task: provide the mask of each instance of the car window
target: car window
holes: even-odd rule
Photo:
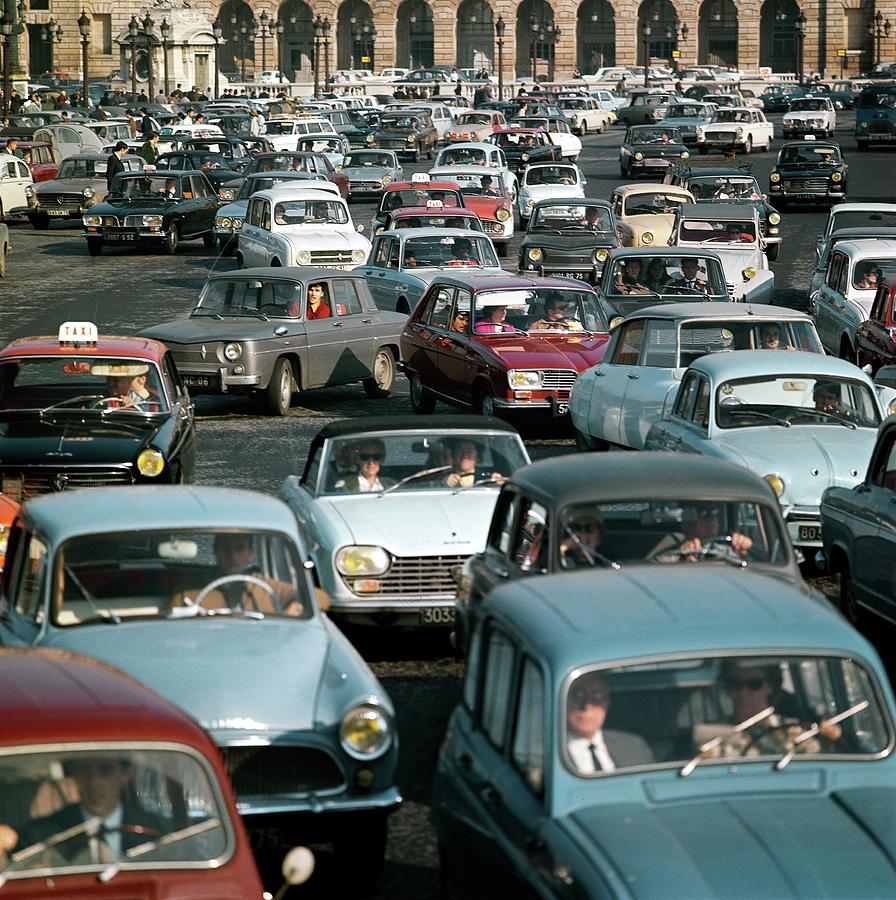
[[[622,365],[637,365],[646,323],[644,319],[635,321],[624,325],[617,342],[611,362]]]
[[[21,616],[37,621],[41,620],[40,609],[41,597],[47,573],[47,545],[32,533],[23,547],[18,562],[16,576],[18,580],[14,595],[14,608]]]
[[[690,373],[685,379],[680,389],[674,410],[674,415],[683,419],[689,419],[691,411],[700,381],[699,376]]]
[[[264,230],[271,231],[271,204],[266,201],[262,201],[261,208],[261,218],[260,227]]]
[[[840,273],[844,260],[843,254],[835,253],[832,258],[827,277],[826,284],[834,290],[839,280]]]
[[[708,429],[709,419],[710,391],[708,381],[704,378],[700,378],[696,393],[696,397],[692,419],[693,423],[699,428],[704,430]]]
[[[873,482],[891,491],[896,491],[896,432],[891,432],[890,436],[887,440],[880,457],[882,461],[878,469],[873,475]]]
[[[528,657],[523,663],[516,709],[512,753],[512,760],[527,785],[536,796],[542,796],[544,787],[544,759],[545,755],[544,714],[544,684],[541,669]]]
[[[332,297],[336,314],[341,316],[346,315],[360,314],[362,310],[361,302],[355,284],[349,280],[334,280],[332,283]]]
[[[264,204],[264,200],[251,200],[250,205],[248,219],[251,225],[258,227],[261,227],[262,219],[262,208]]]
[[[546,569],[549,556],[549,543],[548,512],[540,503],[527,500],[523,501],[516,531],[512,544],[512,558],[514,563],[525,571]]]
[[[666,368],[674,368],[676,363],[675,323],[670,320],[650,320],[647,326],[643,344],[640,364],[644,366]]]
[[[519,494],[513,490],[506,490],[501,493],[493,515],[489,545],[501,555],[505,557],[509,555],[516,513],[521,499]]]
[[[391,243],[391,239],[378,239],[375,244],[375,248],[372,254],[372,265],[379,267],[386,267],[388,263]]]
[[[849,282],[849,268],[850,260],[844,256],[842,265],[839,271],[835,288],[839,294],[845,295],[847,293]]]
[[[468,710],[474,711],[476,704],[480,665],[480,651],[482,628],[477,626],[471,638],[467,660],[467,666],[464,680],[463,695],[463,701]]]
[[[504,747],[507,734],[508,714],[508,699],[510,695],[513,678],[515,658],[515,647],[508,637],[497,629],[490,629],[487,634],[484,661],[484,679],[480,718],[482,729],[494,745],[500,749]]]
[[[451,308],[455,289],[447,287],[440,287],[434,293],[434,300],[428,322],[432,326],[439,328],[448,329]]]

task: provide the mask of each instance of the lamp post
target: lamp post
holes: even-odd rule
[[[245,82],[246,78],[245,71],[245,42],[248,31],[248,27],[246,22],[242,21],[239,26],[239,43],[241,66],[241,81]]]
[[[331,25],[327,16],[325,17],[322,24],[322,29],[324,48],[325,82],[325,84],[329,82],[330,76],[330,65],[329,42],[331,31]]]
[[[323,27],[321,18],[318,14],[313,23],[313,57],[314,79],[314,92],[315,98],[319,98],[320,94],[320,51],[323,38]]]
[[[650,38],[652,31],[649,21],[645,21],[642,28],[643,43],[644,49],[644,86],[649,88],[650,84],[649,70],[650,68]]]
[[[214,89],[215,99],[218,99],[220,95],[219,88],[219,77],[220,69],[219,50],[221,41],[223,37],[223,28],[220,20],[217,16],[212,24],[212,30],[215,47]]]
[[[687,40],[690,29],[686,23],[679,28],[677,22],[666,27],[666,39],[671,42],[674,41],[674,51],[677,52],[679,41],[684,44]],[[673,55],[672,58],[672,65],[673,71],[677,76],[678,70],[678,57]]]
[[[504,41],[506,29],[506,24],[501,15],[495,24],[495,31],[497,40],[498,54],[498,76],[499,100],[503,100],[503,57]]]
[[[263,9],[259,16],[259,26],[258,31],[262,39],[262,67],[263,71],[267,70],[267,56],[266,45],[268,37],[272,37],[278,33],[278,28],[280,24],[277,19],[271,19]]]
[[[86,10],[82,9],[82,12],[77,21],[82,47],[82,64],[83,86],[82,94],[84,107],[86,110],[89,106],[89,94],[88,87],[89,83],[88,70],[88,49],[90,42],[90,35],[91,21],[90,17],[86,14]]]
[[[136,90],[136,42],[140,27],[140,25],[135,15],[132,15],[128,25],[128,31],[131,50],[131,75],[132,97],[132,102],[136,102],[137,93]]]
[[[9,114],[10,108],[10,50],[11,38],[14,28],[14,21],[5,8],[0,19],[0,41],[2,41],[3,57],[3,99],[2,110],[4,116]]]
[[[42,40],[49,43],[49,71],[54,71],[54,43],[61,43],[63,36],[63,30],[55,21],[52,16],[41,30],[40,35]]]
[[[869,34],[875,42],[876,50],[875,58],[872,61],[872,65],[881,61],[881,42],[884,35],[889,37],[892,26],[888,18],[885,21],[883,15],[879,9],[874,16],[873,20],[873,24],[869,24],[868,29]]]
[[[797,43],[798,83],[802,86],[804,78],[804,45],[806,26],[806,18],[801,8],[795,22],[795,28]]]
[[[537,85],[536,69],[537,53],[537,41],[539,37],[539,25],[533,13],[530,17],[530,30],[532,38],[531,43],[531,74],[533,86]]]
[[[164,89],[166,100],[170,98],[169,68],[168,49],[168,43],[171,37],[172,29],[164,16],[160,26],[161,39],[163,55]]]
[[[142,24],[146,38],[147,52],[148,82],[148,97],[151,102],[154,96],[153,87],[153,48],[152,43],[153,35],[153,31],[155,23],[148,10]]]
[[[284,23],[279,19],[275,21],[275,28],[277,43],[277,50],[276,54],[277,64],[277,69],[280,73],[282,78],[283,70],[279,70],[279,66],[283,64],[282,55],[282,39],[285,29]]]

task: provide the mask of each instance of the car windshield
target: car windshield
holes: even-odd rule
[[[677,144],[681,143],[680,132],[674,128],[660,127],[652,128],[639,128],[631,130],[629,143],[633,145],[658,144]]]
[[[618,257],[613,263],[610,291],[615,295],[643,295],[642,299],[655,302],[658,298],[679,301],[683,299],[699,299],[726,294],[725,278],[719,261],[709,257],[662,255]]]
[[[678,238],[678,243],[712,243],[725,244],[754,243],[756,239],[756,229],[753,220],[701,220],[687,219],[682,222],[679,229]]]
[[[896,208],[888,210],[855,209],[836,211],[831,214],[826,233],[830,235],[833,231],[845,228],[862,227],[896,227]]]
[[[703,106],[695,104],[674,104],[669,107],[667,117],[671,119],[680,118],[705,118],[707,115],[707,108]]]
[[[451,173],[451,179],[461,187],[461,193],[466,196],[481,196],[504,197],[506,189],[502,176],[491,172],[480,174],[467,173]]]
[[[554,231],[559,230],[563,231],[614,232],[612,214],[607,207],[599,205],[573,205],[554,203],[536,207],[533,211],[528,231],[541,230]]]
[[[168,407],[157,365],[151,360],[103,356],[92,353],[88,355],[6,358],[0,365],[0,419],[8,411],[41,410],[48,414],[68,411],[83,415],[85,409],[120,419],[138,413],[153,413],[168,412]]]
[[[291,120],[280,120],[272,119],[265,122],[265,133],[268,135],[290,135],[294,133],[295,125]]]
[[[73,538],[58,549],[53,568],[53,624],[59,627],[77,627],[99,623],[116,624],[129,619],[177,619],[216,615],[310,617],[312,608],[307,598],[304,571],[293,542],[285,536],[238,528],[230,530],[136,531]],[[35,578],[51,577],[38,560]]]
[[[720,107],[727,108],[734,107],[740,104],[736,98],[726,95],[708,94],[704,99]],[[724,121],[714,117],[711,121]],[[736,121],[734,120],[728,119],[727,121]],[[750,121],[748,119],[742,121]]]
[[[0,755],[0,821],[10,837],[0,854],[0,879],[13,882],[21,878],[51,877],[77,866],[107,870],[111,863],[125,871],[131,868],[195,869],[221,865],[232,854],[233,838],[230,816],[209,764],[192,753],[176,749],[160,749],[157,744],[95,742],[92,746],[55,746],[50,750],[7,751]],[[109,829],[108,819],[120,810],[121,825]]]
[[[406,270],[419,267],[485,266],[499,268],[499,263],[489,240],[483,236],[479,237],[471,235],[470,237],[458,238],[452,236],[411,238],[405,242],[402,268]]]
[[[183,144],[183,149],[194,153],[198,152],[202,153],[217,154],[229,160],[235,157],[240,157],[244,155],[240,146],[225,141],[205,142],[197,142],[185,141]]]
[[[716,390],[716,421],[719,428],[728,429],[774,425],[793,426],[845,425],[849,427],[876,428],[880,422],[878,406],[870,388],[860,382],[832,376],[794,374],[726,380]]]
[[[487,161],[485,149],[477,148],[469,148],[461,146],[453,146],[443,151],[440,155],[439,165],[486,165]]]
[[[473,314],[474,332],[477,336],[490,337],[504,333],[518,331],[554,333],[581,332],[607,332],[609,328],[605,314],[593,293],[574,289],[550,288],[505,289],[481,291],[475,295]]]
[[[574,186],[578,184],[578,170],[573,166],[548,165],[530,166],[526,171],[524,180],[527,186],[538,185],[555,185]]]
[[[138,177],[131,177],[117,176],[114,182],[112,192],[116,197],[128,199],[165,198],[179,198],[181,194],[179,181],[170,175],[154,176],[144,174]]]
[[[381,128],[384,130],[392,129],[401,130],[416,130],[421,127],[419,119],[412,116],[400,116],[384,115],[381,120]]]
[[[794,144],[783,147],[779,155],[778,163],[783,165],[794,164],[806,165],[833,164],[839,163],[842,159],[838,149],[830,145],[819,145],[809,142],[805,144]]]
[[[477,216],[439,215],[409,215],[396,218],[389,227],[396,229],[439,227],[468,230],[482,232],[483,228],[480,220]]]
[[[584,778],[605,776],[637,767],[677,767],[684,776],[700,765],[777,761],[777,769],[819,759],[860,760],[884,754],[892,742],[893,726],[874,674],[854,659],[833,655],[778,655],[757,651],[749,654],[692,658],[652,659],[643,663],[601,669],[591,668],[569,681],[558,700],[566,718],[560,753],[569,771]]]
[[[883,284],[892,285],[896,282],[896,258],[882,258],[880,259],[865,259],[854,266],[852,277],[853,287],[860,290],[867,290],[876,291],[879,285]]]
[[[625,197],[624,216],[653,215],[662,214],[673,215],[677,207],[685,203],[691,202],[689,197],[685,195],[678,195],[652,191],[634,192]]]
[[[441,202],[444,207],[461,207],[462,203],[458,192],[453,190],[441,188],[419,188],[405,188],[387,192],[382,199],[381,209],[391,211],[403,207],[426,207],[429,201]]]
[[[752,175],[739,176],[730,175],[696,176],[688,180],[688,188],[697,201],[743,199],[760,199],[762,192],[756,180]]]
[[[857,101],[857,106],[862,109],[891,109],[896,107],[896,91],[867,91],[860,94]]]
[[[344,160],[344,167],[392,167],[396,166],[396,161],[392,155],[384,152],[368,151],[360,151],[347,154]]]
[[[237,277],[232,280],[217,279],[208,281],[202,291],[196,307],[192,312],[192,316],[252,317],[257,319],[261,315],[276,318],[300,318],[305,290],[304,283],[273,279],[269,281],[255,279],[241,279]]]
[[[473,487],[494,491],[519,467],[528,463],[518,435],[507,433],[474,432],[453,430],[442,433],[411,431],[359,434],[331,440],[325,449],[320,492],[328,494],[388,493],[414,491],[454,490]]]
[[[558,103],[561,109],[566,109],[579,110],[587,108],[585,101],[582,99],[561,99]]]
[[[791,103],[790,112],[811,111],[823,111],[828,108],[826,103],[823,99],[807,98],[796,98]]]
[[[517,132],[508,132],[495,135],[493,139],[495,144],[501,148],[513,150],[519,148],[535,147],[540,145],[539,135],[533,133]]]
[[[349,222],[347,207],[337,200],[321,199],[286,200],[275,203],[274,210],[274,222],[278,225],[302,225],[307,224],[324,225],[328,224],[343,225]]]
[[[57,176],[57,180],[80,179],[87,179],[97,177],[105,177],[107,162],[105,158],[89,159],[72,158],[61,161]]]
[[[730,109],[719,109],[714,113],[711,121],[714,123],[748,123],[752,121],[751,113],[747,111],[732,108]]]
[[[489,114],[475,113],[466,113],[459,116],[456,121],[456,125],[490,125],[492,120]]]
[[[289,171],[302,171],[313,172],[317,171],[313,157],[284,154],[264,154],[250,159],[247,169],[247,174],[258,172]]]

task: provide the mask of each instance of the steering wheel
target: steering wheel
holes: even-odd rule
[[[787,719],[776,725],[772,725],[767,722],[760,723],[765,726],[760,729],[758,733],[750,733],[747,743],[742,748],[740,755],[745,756],[750,749],[757,741],[768,736],[776,733],[780,734],[780,751],[782,754],[786,752],[790,749],[787,745],[786,739],[791,729],[799,723],[794,719]]]
[[[270,596],[276,611],[281,612],[280,602],[275,590],[263,580],[250,574],[234,574],[219,577],[207,584],[199,593],[193,602],[195,606],[202,607],[203,602],[212,591],[226,584],[241,582],[254,585],[261,588]]]
[[[133,401],[129,402],[124,398],[119,396],[111,396],[97,399],[91,404],[91,408],[99,408],[106,405],[110,405],[114,402],[119,404],[121,408],[127,408],[140,409],[139,404]]]

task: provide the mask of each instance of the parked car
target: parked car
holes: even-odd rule
[[[575,278],[595,285],[603,268],[610,249],[620,246],[617,225],[611,208],[606,201],[585,199],[574,203],[560,199],[549,199],[537,202],[532,208],[526,233],[519,251],[518,268],[521,274]]]
[[[307,136],[316,136],[325,134],[332,135],[336,134],[334,127],[326,118],[310,117],[300,118],[280,117],[268,119],[265,125],[264,135],[273,145],[278,152],[297,150],[297,145],[299,138]]]
[[[562,159],[561,148],[552,142],[549,136],[542,129],[510,127],[494,134],[490,140],[504,153],[509,169],[519,175],[530,163],[557,161]]]
[[[556,416],[566,416],[570,391],[579,373],[602,358],[609,332],[607,318],[593,291],[583,283],[565,279],[546,279],[506,275],[456,277],[442,275],[434,281],[408,319],[401,337],[402,366],[410,381],[410,401],[416,414],[430,414],[438,399],[492,416],[496,410],[511,412],[548,412]]]
[[[431,181],[426,173],[415,173],[410,181],[394,182],[385,187],[377,209],[371,222],[371,235],[379,233],[384,228],[391,213],[411,207],[437,210],[440,215],[444,209],[464,208],[465,204],[458,184],[453,181]]]
[[[690,364],[669,411],[648,432],[644,449],[703,454],[736,462],[764,476],[778,496],[793,544],[813,551],[821,545],[819,506],[823,491],[831,485],[852,486],[858,482],[872,452],[878,427],[884,415],[874,382],[849,362],[815,353],[756,350],[703,356]]]
[[[670,105],[665,117],[661,120],[661,124],[678,130],[685,145],[697,144],[697,127],[709,124],[716,107],[713,105],[697,101],[680,101]]]
[[[620,149],[620,176],[630,178],[645,174],[664,174],[670,166],[681,160],[687,160],[689,155],[678,129],[661,125],[632,126],[628,129]]]
[[[714,114],[709,124],[697,128],[697,149],[703,155],[711,149],[716,151],[725,150],[739,151],[748,154],[755,150],[769,151],[774,135],[774,123],[768,122],[763,111],[746,107],[719,108]]]
[[[572,130],[580,136],[584,136],[590,132],[602,133],[608,128],[612,121],[609,113],[597,99],[586,95],[570,97],[561,97],[558,101],[558,105],[564,112],[569,120]]]
[[[571,163],[575,163],[578,159],[582,149],[581,140],[572,131],[569,121],[562,115],[539,115],[532,114],[516,117],[508,124],[512,127],[522,129],[540,129],[546,132],[552,143],[559,147],[561,157]]]
[[[525,226],[528,222],[535,204],[542,200],[558,198],[584,199],[587,182],[578,166],[572,163],[548,163],[530,164],[521,175],[517,204],[521,226]]]
[[[25,504],[13,530],[8,563],[16,576],[4,581],[4,606],[10,611],[0,622],[0,645],[49,647],[86,654],[118,667],[179,706],[208,732],[223,756],[252,845],[275,852],[305,839],[334,842],[340,866],[362,866],[367,879],[375,880],[382,863],[389,814],[401,801],[395,782],[397,743],[394,708],[376,678],[339,630],[322,614],[294,515],[281,501],[258,493],[213,488],[132,488],[126,505],[104,488],[41,498]],[[277,672],[277,690],[270,690],[271,672]],[[129,740],[139,723],[130,722],[127,733]]]
[[[431,282],[447,269],[465,267],[476,273],[502,271],[492,241],[484,234],[475,234],[466,229],[415,227],[383,232],[375,237],[370,256],[366,264],[358,267],[356,273],[365,279],[378,309],[396,311],[408,315],[428,288]]]
[[[770,196],[782,210],[792,202],[835,205],[846,201],[848,167],[837,144],[829,141],[803,141],[784,145],[779,152],[775,168],[770,175]]]
[[[116,176],[110,193],[103,202],[92,207],[82,218],[87,249],[90,256],[99,256],[106,245],[127,246],[149,246],[173,255],[183,241],[202,239],[207,248],[214,247],[216,240],[214,230],[215,215],[218,207],[217,192],[201,171],[170,171],[165,173],[125,172]]]
[[[343,623],[406,627],[454,626],[456,584],[452,573],[471,553],[481,550],[501,482],[529,460],[521,439],[513,427],[497,420],[464,416],[404,417],[348,419],[326,425],[313,439],[302,477],[289,476],[279,491],[294,513],[311,552],[322,586],[330,597],[330,615]],[[428,522],[426,542],[419,541],[419,522]]]
[[[581,374],[570,396],[570,418],[581,450],[605,450],[613,446],[642,450],[651,427],[660,421],[674,398],[686,368],[703,354],[752,349],[796,349],[820,354],[824,352],[810,316],[787,308],[712,302],[672,302],[662,306],[648,306],[631,313],[612,333],[603,362]],[[627,254],[616,259],[638,259]],[[686,294],[677,301],[692,299]],[[694,260],[705,266],[707,260]]]
[[[622,243],[625,247],[659,246],[668,244],[673,230],[676,209],[682,205],[694,202],[694,197],[688,190],[675,186],[660,184],[645,183],[624,185],[615,189],[610,196],[610,203],[619,226]]]
[[[63,322],[56,337],[27,337],[11,342],[0,353],[0,391],[3,399],[0,474],[4,494],[19,503],[38,494],[86,486],[190,482],[194,476],[196,443],[192,403],[170,355],[162,344],[137,338],[99,335],[95,325],[88,322]]]
[[[826,97],[810,96],[792,100],[789,110],[785,113],[782,123],[782,132],[785,139],[811,134],[830,140],[834,137],[837,123],[836,113],[832,100]]]
[[[261,73],[258,79],[261,84],[290,84],[289,79],[283,73],[278,70],[268,70]]]
[[[349,178],[349,200],[365,197],[379,197],[385,187],[394,182],[404,181],[404,172],[396,152],[392,150],[383,150],[376,148],[352,150],[345,155],[342,164],[342,174]]]
[[[394,150],[399,156],[405,155],[414,161],[419,161],[422,156],[433,159],[439,137],[432,120],[426,112],[420,111],[414,112],[409,108],[404,112],[390,111],[382,114],[379,128],[374,133],[375,144],[380,148]]]

